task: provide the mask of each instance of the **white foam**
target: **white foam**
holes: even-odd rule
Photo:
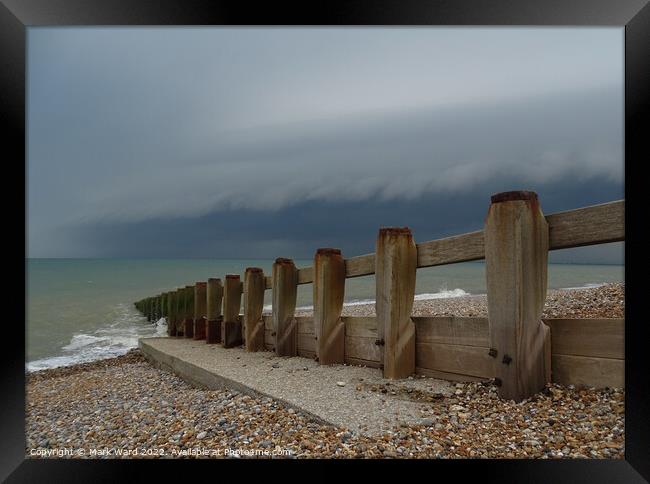
[[[139,338],[149,336],[165,336],[167,332],[167,323],[164,317],[152,324],[147,323],[145,319],[128,305],[120,304],[115,309],[114,318],[105,325],[90,334],[84,333],[78,333],[73,335],[69,343],[61,348],[62,354],[33,361],[26,363],[26,370],[30,372],[51,368],[66,366],[120,356],[137,347]]]
[[[161,318],[155,323],[156,325],[156,336],[165,336],[167,333],[167,323],[166,318]]]
[[[457,288],[452,290],[444,290],[437,293],[428,293],[416,295],[414,299],[417,300],[422,300],[441,299],[461,297],[469,296],[471,294],[461,289]]]
[[[126,354],[129,350],[137,346],[137,338],[134,346],[116,346],[104,348],[91,347],[86,351],[63,356],[58,356],[41,359],[26,363],[26,368],[28,372],[59,367],[67,366],[94,361],[111,358]]]
[[[471,294],[460,288],[449,290],[442,288],[439,292],[418,294],[414,296],[414,301],[451,298],[470,296]],[[344,307],[370,305],[375,304],[375,299],[362,299],[360,300],[356,300],[344,302]],[[313,305],[307,305],[305,306],[296,307],[296,311],[313,311]],[[262,309],[266,312],[272,312],[272,305],[267,305]]]
[[[83,334],[78,334],[73,336],[69,344],[61,348],[65,351],[72,351],[80,349],[87,346],[99,343],[100,342],[107,341],[111,338],[105,337],[99,337],[91,335]]]
[[[375,300],[373,299],[367,299],[365,300],[357,300],[346,302],[345,301],[344,306],[357,306],[375,304]]]
[[[595,288],[607,285],[607,283],[587,283],[581,286],[570,287],[560,288],[563,290],[577,290],[584,289]]]
[[[31,372],[46,369],[71,365],[82,362],[77,360],[71,356],[56,356],[58,357],[53,357],[41,359],[26,363],[26,368],[28,372]]]

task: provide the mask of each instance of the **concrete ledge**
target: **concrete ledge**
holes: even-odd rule
[[[271,394],[266,393],[211,371],[199,365],[191,363],[157,348],[155,343],[149,340],[158,338],[140,338],[139,347],[146,359],[156,367],[174,373],[186,381],[196,386],[209,389],[232,389],[257,398],[269,397],[280,401],[288,406],[304,413],[322,424],[336,426],[336,424],[327,421],[315,414],[311,413],[289,401],[286,401]]]
[[[249,353],[240,348],[225,349],[220,345],[209,345],[204,342],[183,338],[164,337],[160,338],[140,338],[139,347],[144,355],[154,366],[174,373],[192,384],[209,389],[233,389],[255,397],[271,397],[323,424],[346,428],[354,432],[370,435],[386,431],[402,424],[426,424],[431,418],[432,404],[414,399],[410,395],[434,394],[451,395],[454,385],[446,381],[429,378],[417,378],[394,381],[383,380],[381,371],[374,368],[344,365],[322,366],[310,359],[299,357],[279,357],[270,352]],[[385,392],[369,390],[379,387],[389,389]]]

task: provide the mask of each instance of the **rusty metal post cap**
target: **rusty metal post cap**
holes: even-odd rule
[[[336,248],[321,248],[317,249],[316,254],[321,255],[341,255],[341,250]]]
[[[379,229],[379,235],[411,235],[411,230],[407,227],[385,227]]]
[[[511,201],[537,201],[538,197],[536,193],[531,191],[509,191],[495,194],[491,196],[491,203],[497,203]]]

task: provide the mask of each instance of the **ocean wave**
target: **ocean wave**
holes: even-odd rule
[[[568,287],[560,288],[563,290],[574,290],[587,289],[601,287],[606,285],[609,283],[585,283],[585,284],[581,286]]]
[[[65,351],[74,351],[87,346],[92,345],[109,340],[109,337],[99,337],[91,335],[83,334],[78,334],[73,336],[69,344],[61,348]]]
[[[471,294],[459,288],[451,290],[444,289],[435,293],[427,293],[417,294],[413,297],[415,301],[439,299],[462,297],[471,295]],[[346,302],[345,301],[344,306],[353,306],[375,304],[375,299],[364,299],[362,300],[358,300]],[[308,308],[313,309],[313,305]]]
[[[91,334],[82,333],[74,334],[69,343],[61,348],[61,354],[32,361],[26,364],[26,370],[30,372],[111,358],[126,354],[130,350],[138,347],[138,338],[152,336],[165,336],[167,332],[167,323],[164,317],[153,323],[143,324],[140,318],[128,317],[128,314],[122,313],[108,325],[98,329]],[[125,313],[131,311],[127,307]]]
[[[415,295],[414,299],[415,301],[426,300],[452,298],[470,296],[471,294],[460,288],[458,288],[451,290],[443,289],[435,293],[424,293]],[[373,299],[361,299],[357,300],[347,301],[343,304],[344,307],[368,305],[375,304],[376,301]],[[313,311],[313,305],[297,306],[295,311]],[[272,305],[265,305],[263,309],[266,312],[272,312]]]
[[[435,293],[427,293],[423,294],[415,295],[414,300],[418,301],[419,300],[443,299],[450,298],[463,297],[472,295],[460,288],[457,288],[452,290],[443,290],[439,292]]]
[[[167,323],[166,318],[161,318],[155,323],[156,325],[156,336],[163,336],[167,335]]]
[[[131,349],[137,347],[137,338],[134,345],[124,346],[126,345],[114,345],[103,347],[88,347],[87,350],[60,356],[49,357],[26,363],[26,368],[28,372],[73,365],[83,363],[116,357],[126,354]]]

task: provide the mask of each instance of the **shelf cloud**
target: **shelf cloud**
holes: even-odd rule
[[[369,223],[383,223],[382,214],[390,213],[390,223],[424,225],[408,212],[435,205],[482,203],[477,209],[445,209],[424,233],[431,236],[480,223],[486,207],[484,198],[490,191],[524,188],[550,194],[541,203],[562,209],[606,201],[623,192],[623,100],[622,29],[54,29],[38,28],[29,30],[28,119],[28,237],[30,256],[129,256],[143,253],[177,257],[188,248],[183,238],[167,240],[172,227],[203,234],[195,257],[219,248],[227,258],[246,250],[272,258],[271,249],[303,254],[314,240],[304,240],[305,225],[292,223],[300,213],[312,213],[332,242],[362,250],[361,238],[326,213],[353,214]],[[229,238],[197,227],[230,220]],[[250,240],[248,227],[265,226],[264,220],[275,220],[276,226]]]

